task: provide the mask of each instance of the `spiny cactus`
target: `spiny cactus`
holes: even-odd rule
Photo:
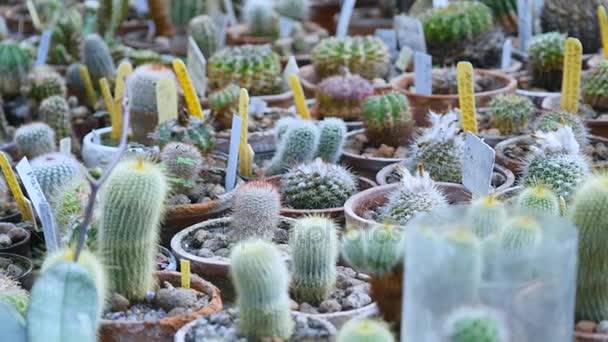
[[[292,117],[281,117],[275,124],[274,130],[275,140],[277,143],[281,142],[287,131],[293,124],[299,122],[300,120],[296,118]]]
[[[40,102],[51,96],[57,95],[62,97],[66,97],[66,84],[64,78],[48,66],[36,66],[30,73],[27,78],[26,84],[22,90],[30,98],[37,102]]]
[[[365,129],[365,134],[372,145],[377,146],[384,144],[394,147],[403,146],[409,141],[414,129],[414,123],[407,98],[403,95],[397,92],[391,92],[387,94],[371,96],[365,99],[362,106],[363,122]]]
[[[393,271],[403,262],[405,243],[405,236],[403,232],[395,227],[387,224],[377,224],[366,230],[352,229],[347,231],[342,240],[341,249],[341,255],[350,266],[360,272],[376,276],[380,276]]]
[[[356,319],[356,318],[348,321],[340,330],[336,339],[337,342],[393,342],[396,341],[386,323],[368,319]]]
[[[560,215],[560,201],[556,194],[547,187],[541,184],[539,184],[526,188],[517,196],[517,207],[523,210],[527,210],[540,213],[544,213],[556,215]]]
[[[31,165],[33,173],[37,180],[44,194],[47,198],[52,196],[55,192],[63,186],[84,176],[83,171],[83,166],[72,156],[67,154],[56,152],[38,156],[31,161]]]
[[[169,142],[162,150],[160,154],[161,161],[166,165],[170,174],[176,177],[189,180],[197,177],[203,166],[203,158],[198,149],[190,144],[175,142]]]
[[[215,121],[219,122],[221,130],[229,129],[231,128],[233,115],[238,112],[239,99],[240,91],[240,87],[234,84],[229,84],[229,85],[210,94],[208,98],[210,108]]]
[[[22,316],[25,312],[28,304],[29,298],[28,292],[24,289],[21,286],[17,281],[10,277],[4,275],[0,275],[0,302],[4,302],[14,307]]]
[[[447,317],[443,330],[446,337],[446,341],[453,342],[505,342],[509,341],[509,332],[503,318],[491,310],[483,308],[468,307],[464,307],[456,310]]]
[[[518,29],[518,24],[517,1],[515,0],[481,0],[484,4],[491,8],[495,19],[503,28],[507,33],[516,33]]]
[[[71,63],[80,57],[80,44],[82,40],[83,24],[82,13],[73,6],[69,6],[65,11],[57,20],[52,33],[51,43],[48,56],[48,64],[65,65]]]
[[[447,204],[447,200],[442,191],[438,189],[435,183],[421,165],[415,174],[411,174],[407,169],[399,167],[398,170],[401,176],[400,185],[396,191],[390,194],[387,202],[380,209],[381,219],[388,220],[399,224],[404,225],[418,213],[430,211],[437,207]]]
[[[140,158],[132,160],[126,160],[119,163],[107,180],[105,186],[105,195],[102,201],[100,250],[104,251],[106,266],[109,271],[111,289],[131,300],[143,299],[146,294],[154,285],[154,272],[156,265],[155,261],[160,225],[163,213],[164,203],[168,190],[167,180],[160,168],[151,163]]]
[[[416,139],[410,146],[410,155],[406,161],[408,169],[413,170],[418,164],[422,164],[433,180],[444,182],[461,183],[462,179],[462,173],[461,169],[464,150],[464,138],[459,134],[460,128],[457,121],[458,116],[456,112],[451,111],[443,115],[430,112],[427,117],[431,127],[423,129],[421,136]]]
[[[492,126],[499,129],[502,136],[504,136],[523,133],[527,128],[530,117],[535,109],[534,104],[527,97],[513,94],[504,94],[494,98],[490,104],[490,114]]]
[[[231,223],[234,240],[239,241],[249,238],[258,238],[271,241],[274,235],[275,229],[279,226],[281,203],[280,195],[277,190],[272,184],[265,181],[255,180],[242,185],[238,189],[235,193],[232,208]]]
[[[110,81],[114,80],[116,72],[116,68],[109,49],[104,40],[98,34],[89,34],[83,41],[81,56],[83,64],[87,67],[94,87],[98,90],[100,78],[104,77]],[[130,99],[134,99],[133,93],[130,93]]]
[[[72,135],[71,115],[70,108],[64,97],[58,95],[54,95],[43,100],[40,105],[39,110],[39,115],[40,119],[48,124],[55,131],[56,139],[59,140],[66,137],[71,137]]]
[[[507,221],[506,225],[502,233],[501,242],[501,247],[507,251],[515,251],[519,252],[524,251],[530,251],[538,247],[542,242],[543,235],[542,232],[542,228],[534,217],[525,215],[513,218]]]
[[[591,105],[594,109],[603,110],[608,109],[608,61],[602,60],[588,73],[584,77],[581,89],[582,96],[584,103]]]
[[[271,1],[261,0],[246,0],[243,10],[243,18],[249,30],[250,35],[260,37],[276,37],[278,34],[278,16],[273,7],[273,3]]]
[[[387,74],[389,67],[389,52],[387,47],[381,39],[374,36],[356,36],[354,37],[347,37],[343,40],[339,40],[335,37],[325,38],[315,46],[311,53],[312,62],[317,76],[322,79],[335,75],[340,73],[341,68],[346,67],[350,72],[371,80],[379,77],[383,77]]]
[[[66,86],[70,93],[78,94],[76,95],[84,97],[85,91],[85,87],[84,82],[80,74],[80,67],[83,65],[80,63],[74,63],[69,65],[66,71],[65,78]]]
[[[273,244],[259,240],[254,240],[241,243],[233,248],[230,259],[230,272],[237,295],[237,302],[240,318],[238,330],[240,334],[250,340],[259,340],[272,337],[287,340],[292,334],[294,327],[290,311],[290,301],[288,293],[289,281],[289,274],[286,264],[282,259],[278,250]]]
[[[588,130],[584,121],[579,115],[563,111],[552,111],[542,114],[533,124],[533,130],[538,131],[549,132],[554,131],[563,126],[570,126],[574,135],[576,140],[581,147],[585,146],[588,141]]]
[[[208,69],[208,75],[209,85],[211,89],[219,89],[231,83],[235,83],[241,87],[248,89],[250,95],[267,95],[276,94],[282,90],[282,70],[279,55],[273,51],[269,46],[263,45],[245,45],[236,47],[228,47],[216,52],[209,60]]]
[[[128,15],[129,5],[129,0],[101,0],[99,4],[96,17],[98,32],[109,38],[113,38],[116,31]]]
[[[5,97],[10,98],[20,94],[20,89],[27,76],[30,66],[30,58],[25,50],[20,47],[18,43],[10,40],[5,40],[0,43],[0,94]]]
[[[279,14],[286,17],[299,21],[303,21],[308,19],[310,10],[310,0],[278,0],[276,4],[276,9]]]
[[[84,216],[84,210],[90,192],[90,188],[89,184],[81,179],[77,179],[64,185],[54,192],[52,196],[47,199],[50,205],[55,220],[57,240],[60,246],[67,246],[70,242],[76,230]]]
[[[318,147],[316,156],[329,163],[337,163],[341,156],[347,133],[347,128],[345,124],[341,119],[335,118],[326,118],[319,123],[319,128],[320,134]]]
[[[365,98],[374,94],[374,90],[371,82],[357,75],[353,75],[349,73],[345,73],[341,75],[332,76],[323,80],[318,86],[316,92],[316,98],[318,105],[319,114],[324,117],[338,117],[348,121],[356,121],[361,119],[361,107]]]
[[[177,119],[166,121],[157,126],[154,132],[150,136],[156,145],[158,145],[162,148],[171,142],[182,142],[196,146],[202,154],[210,152],[213,149],[215,141],[213,136],[213,132],[206,125],[204,120],[189,116],[182,112]]]
[[[205,15],[201,15],[193,18],[189,23],[188,28],[188,34],[194,39],[204,56],[208,58],[219,49],[219,32],[213,19],[209,16]]]
[[[605,233],[608,228],[608,217],[606,213],[608,209],[608,174],[598,174],[588,178],[580,187],[574,197],[570,212],[570,219],[577,226],[579,234],[578,253],[578,271],[575,314],[576,320],[588,320],[599,322],[608,317],[608,279],[605,275],[606,264],[603,257],[606,253],[607,236]]]
[[[298,302],[318,304],[327,298],[334,289],[337,277],[336,263],[338,256],[338,239],[337,235],[338,225],[330,219],[319,216],[311,216],[298,219],[291,228],[289,241],[292,251],[292,270],[291,293]]]
[[[324,162],[320,159],[316,159],[312,162],[307,164],[301,164],[291,169],[281,177],[281,186],[285,199],[286,205],[296,209],[321,209],[342,207],[346,200],[352,196],[357,190],[357,182],[355,178],[348,170],[341,166],[334,164],[329,164]]]
[[[178,26],[182,27],[187,25],[190,20],[194,17],[205,13],[206,9],[206,1],[202,0],[173,0],[170,4],[170,15],[171,21],[174,26]]]
[[[507,218],[507,212],[504,204],[493,195],[482,197],[473,201],[467,211],[467,220],[468,224],[476,235],[481,239],[483,239],[500,231],[502,226]]]
[[[534,36],[530,41],[528,49],[529,61],[532,74],[533,85],[551,91],[558,91],[561,89],[564,54],[566,35],[558,32],[550,32]]]
[[[54,151],[56,147],[54,130],[46,124],[41,122],[32,122],[34,123],[27,124],[20,127],[15,131],[14,141],[20,154],[32,159],[38,156]]]
[[[319,143],[319,132],[316,126],[309,120],[297,120],[290,125],[285,132],[283,137],[278,141],[277,151],[266,171],[266,175],[273,175],[278,174],[299,163],[311,161],[314,157]]]

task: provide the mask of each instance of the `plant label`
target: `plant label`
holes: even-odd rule
[[[414,17],[403,15],[396,15],[394,21],[394,27],[396,34],[399,49],[402,49],[407,46],[414,51],[427,52],[426,44],[423,27],[421,21]]]
[[[293,94],[297,111],[303,119],[310,119],[310,113],[305,101],[305,96],[301,84],[297,75],[290,75],[290,84]]]
[[[18,182],[13,170],[5,153],[0,151],[0,167],[5,180],[14,197],[16,201],[17,207],[22,216],[24,221],[35,222],[34,215],[32,209],[24,195]]]
[[[578,113],[579,99],[581,80],[582,56],[582,44],[577,38],[569,38],[566,40],[565,47],[562,88],[561,99],[561,109],[573,113]]]
[[[501,64],[501,70],[505,70],[511,67],[512,63],[512,47],[513,49],[512,40],[510,39],[506,39],[504,44],[503,45],[502,49]]]
[[[237,24],[237,21],[235,13],[232,2],[232,0],[225,0],[223,1],[226,14],[227,12],[228,24],[229,26],[233,26]]]
[[[296,22],[292,19],[287,17],[281,16],[279,19],[279,34],[280,38],[289,38],[293,30],[295,23]]]
[[[192,82],[195,89],[197,93],[201,97],[205,95],[206,91],[207,82],[206,75],[206,59],[204,55],[200,49],[198,45],[191,36],[188,37],[187,60],[187,67],[188,71],[192,77]]]
[[[65,137],[59,141],[59,151],[62,153],[67,154],[71,154],[72,148],[71,138],[69,137]]]
[[[37,30],[40,30],[42,26],[41,23],[36,7],[33,1],[31,0],[27,0],[26,2],[26,6],[31,18],[32,22],[34,26]]]
[[[292,54],[288,59],[288,61],[283,72],[283,80],[286,86],[290,86],[290,82],[289,79],[291,75],[297,75],[299,71],[299,68],[296,60],[294,56]]]
[[[195,117],[203,120],[203,115],[201,107],[190,77],[183,61],[179,59],[174,59],[172,63],[173,69],[182,87],[184,94],[189,113]]]
[[[416,52],[414,57],[415,79],[415,90],[417,94],[426,95],[432,95],[432,57],[425,53],[420,52]]]
[[[111,123],[112,124],[111,139],[116,140],[120,138],[122,129],[123,109],[122,105],[122,101],[124,96],[126,84],[126,78],[132,73],[133,69],[132,65],[127,61],[123,61],[119,66],[117,70],[117,74],[114,95],[113,104],[113,108],[111,112],[112,116]]]
[[[241,129],[242,121],[239,116],[233,115],[229,146],[229,151],[227,167],[225,182],[225,187],[226,191],[230,191],[234,188],[236,180],[236,176],[238,163],[239,152],[239,148],[241,136]]]
[[[79,68],[79,72],[84,84],[87,101],[88,102],[90,107],[93,108],[95,107],[97,99],[95,93],[91,79],[88,69],[85,65],[80,65]]]
[[[477,134],[476,107],[474,95],[473,77],[474,77],[472,64],[469,62],[459,62],[457,65],[457,78],[459,103],[461,114],[462,127],[464,131],[472,132],[473,134]]]
[[[99,80],[99,84],[103,99],[107,110],[110,115],[111,120],[113,120],[113,99],[109,85],[108,80],[104,77],[103,77]]]
[[[164,122],[177,119],[178,115],[178,107],[177,90],[176,85],[173,79],[167,77],[159,80],[156,85],[156,96],[158,116],[158,123],[160,124]]]
[[[599,5],[597,10],[600,30],[602,42],[602,44],[604,52],[604,58],[608,60],[608,21],[605,7],[603,5]]]
[[[433,8],[440,8],[447,7],[448,5],[448,0],[432,0]]]
[[[379,37],[386,45],[390,51],[391,60],[396,60],[398,51],[397,46],[397,41],[396,34],[394,29],[375,29],[375,36]]]
[[[181,283],[181,287],[187,289],[189,289],[191,284],[191,276],[190,265],[190,261],[186,259],[180,259],[180,263]]]
[[[212,14],[212,18],[213,18],[215,23],[218,30],[218,49],[221,49],[225,47],[227,29],[229,25],[229,20],[227,16],[220,12],[215,12],[215,14]]]
[[[531,0],[517,0],[518,21],[519,43],[519,49],[526,54],[529,42],[532,36],[533,30],[533,19],[532,15],[533,9]]]
[[[251,168],[252,155],[250,147],[248,143],[248,129],[249,107],[249,96],[247,90],[242,87],[240,91],[239,102],[239,115],[241,119],[241,135],[239,149],[239,174],[249,178],[252,175]]]
[[[249,114],[252,115],[261,115],[265,113],[267,111],[268,107],[268,103],[260,98],[258,97],[252,97],[250,98],[249,109]]]
[[[474,198],[489,195],[491,188],[491,183],[495,158],[495,151],[488,145],[471,132],[466,132],[465,139],[464,159],[462,165],[462,183],[472,194]]]
[[[45,64],[47,59],[50,46],[52,37],[52,31],[51,29],[47,29],[42,33],[40,41],[37,52],[37,56],[35,64],[38,66],[43,65]]]
[[[356,0],[344,0],[342,3],[341,10],[338,19],[336,30],[336,37],[340,40],[344,40],[348,33],[348,28],[353,11],[355,4]]]

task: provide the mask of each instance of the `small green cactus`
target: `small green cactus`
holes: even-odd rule
[[[190,20],[194,17],[202,14],[206,12],[206,1],[200,0],[173,0],[170,4],[170,13],[171,23],[175,26],[183,27],[187,25]]]
[[[188,34],[194,39],[204,56],[207,58],[213,55],[219,49],[219,32],[213,19],[210,16],[204,15],[194,17],[189,23],[188,28]]]
[[[353,75],[349,73],[345,73],[341,75],[332,76],[323,80],[318,86],[316,92],[316,97],[319,115],[323,117],[338,117],[348,121],[356,121],[361,120],[362,114],[361,109],[364,99],[374,94],[374,90],[371,82],[357,75]]]
[[[278,174],[299,163],[308,162],[312,160],[316,154],[319,143],[319,132],[317,127],[309,120],[293,120],[278,143],[277,151],[272,159],[271,163],[266,170],[266,175],[273,175]]]
[[[279,224],[280,219],[281,197],[276,188],[270,183],[260,180],[255,180],[241,185],[235,193],[232,208],[231,223],[234,241],[241,241],[250,238],[257,238],[271,241],[274,236],[275,231]]]
[[[341,156],[347,133],[347,128],[345,124],[341,119],[335,118],[326,118],[319,123],[319,142],[316,156],[329,163],[337,163]]]
[[[348,170],[341,166],[324,162],[320,159],[315,159],[313,162],[296,166],[283,175],[281,179],[281,184],[282,192],[285,197],[285,204],[296,209],[321,209],[342,207],[348,198],[350,198],[357,190],[357,182],[355,178]]]
[[[254,341],[273,337],[288,340],[293,333],[294,327],[290,311],[290,300],[288,292],[289,284],[289,274],[286,264],[282,259],[278,250],[273,244],[259,240],[254,240],[240,243],[232,249],[230,260],[230,272],[237,295],[237,304],[239,308],[240,319],[238,329],[240,334],[250,340]]]
[[[122,23],[128,16],[129,4],[129,0],[101,0],[99,4],[96,17],[98,32],[109,38],[114,38],[114,34]]]
[[[55,220],[56,228],[56,234],[58,242],[60,246],[67,246],[72,240],[73,235],[84,216],[84,210],[87,200],[90,195],[90,188],[89,184],[81,179],[76,179],[75,181],[67,183],[54,192],[52,196],[48,200]]]
[[[196,179],[203,166],[203,158],[199,151],[196,147],[185,143],[175,142],[169,142],[162,150],[160,154],[160,158],[164,165],[166,165],[169,172],[172,176],[188,180]]]
[[[529,252],[541,245],[543,237],[542,228],[535,218],[531,216],[524,215],[513,218],[508,221],[502,233],[501,242],[501,246],[503,250],[511,252],[515,251],[518,252],[525,251]]]
[[[280,143],[285,135],[285,134],[290,127],[300,121],[299,119],[292,117],[282,117],[282,118],[278,120],[275,124],[274,130],[275,140],[276,142]]]
[[[583,48],[583,53],[596,53],[601,47],[601,39],[597,39],[600,35],[599,26],[597,18],[597,8],[601,5],[606,6],[607,2],[603,0],[584,0],[573,2],[565,0],[544,0],[540,16],[541,27],[543,32],[557,31],[558,32],[567,32],[568,36],[576,38],[581,41]]]
[[[533,186],[524,188],[517,198],[517,207],[521,209],[539,213],[544,213],[556,215],[560,215],[560,201],[556,194],[547,187],[541,184],[538,184]]]
[[[529,118],[533,113],[535,109],[534,104],[527,97],[513,94],[504,94],[494,98],[490,104],[490,114],[492,126],[500,130],[501,135],[505,136],[523,133],[528,127]]]
[[[532,126],[535,131],[549,132],[554,131],[563,126],[567,126],[571,127],[576,140],[581,147],[586,146],[588,139],[588,130],[584,121],[579,115],[563,111],[553,111],[542,114],[537,120],[535,120]]]
[[[221,130],[230,129],[232,124],[232,118],[234,114],[238,112],[239,99],[240,93],[240,87],[234,84],[230,84],[224,88],[211,93],[208,98],[210,108],[215,121],[219,123]]]
[[[584,103],[591,105],[594,109],[601,110],[608,109],[608,61],[602,60],[588,73],[584,77],[581,89],[582,96]]]
[[[33,68],[33,69],[28,76],[26,83],[22,90],[30,98],[38,103],[49,97],[56,95],[63,97],[66,97],[66,84],[64,78],[48,66],[38,66]]]
[[[381,224],[377,224],[365,231],[356,229],[349,230],[343,237],[341,247],[341,253],[346,262],[357,271],[376,276],[380,276],[387,273],[391,272],[401,264],[404,259],[405,243],[405,236],[404,232],[391,225]]]
[[[496,20],[503,28],[507,33],[516,33],[518,29],[518,24],[517,1],[515,0],[480,0],[491,9]]]
[[[468,224],[476,235],[481,239],[484,239],[491,235],[495,234],[500,231],[502,226],[507,218],[507,212],[504,204],[493,195],[482,197],[473,201],[467,211],[467,220]]]
[[[209,152],[213,149],[215,141],[213,136],[213,132],[206,124],[204,120],[189,116],[182,112],[178,117],[178,119],[165,121],[156,127],[155,131],[150,136],[155,144],[163,148],[171,142],[180,142],[190,144],[195,146],[204,154]]]
[[[54,95],[43,100],[40,105],[39,110],[39,115],[40,119],[48,124],[55,132],[56,139],[59,140],[66,137],[71,137],[72,135],[71,112],[68,104],[64,97],[58,95]]]
[[[336,342],[393,342],[396,341],[387,325],[388,324],[382,322],[368,319],[356,319],[356,318],[348,321],[340,330],[336,339]]]
[[[246,0],[243,10],[243,15],[244,21],[247,25],[249,32],[252,36],[263,37],[269,37],[276,38],[278,35],[278,15],[274,10],[272,1],[260,0]]]
[[[286,17],[299,21],[303,21],[308,19],[310,11],[310,0],[278,0],[276,4],[276,9],[279,14]]]
[[[66,65],[79,58],[80,52],[80,44],[82,40],[83,24],[82,13],[76,8],[72,6],[66,9],[58,19],[52,33],[51,43],[48,55],[48,63],[56,65]]]
[[[365,133],[368,139],[373,146],[379,146],[383,144],[394,147],[404,146],[409,140],[414,130],[414,123],[407,98],[403,95],[397,92],[391,92],[387,94],[370,96],[364,100],[362,108],[363,124],[365,128]]]
[[[451,313],[446,320],[444,331],[446,337],[446,341],[453,342],[505,342],[509,341],[509,332],[507,328],[506,323],[503,318],[492,311],[484,308],[464,307],[458,309]]]
[[[17,281],[10,277],[5,275],[0,275],[0,302],[4,302],[14,307],[16,311],[20,313],[21,315],[25,314],[29,300],[29,296],[27,291],[21,287],[21,286]]]
[[[80,73],[80,67],[83,65],[80,63],[74,63],[69,65],[66,71],[65,77],[66,87],[71,93],[78,94],[78,96],[84,96],[85,92],[85,85]]]
[[[291,293],[296,301],[314,304],[318,304],[327,298],[335,288],[337,273],[336,265],[338,256],[338,239],[337,235],[338,225],[330,219],[319,216],[311,216],[298,219],[291,228],[289,241],[292,251],[292,270]]]
[[[83,167],[73,156],[67,154],[56,152],[46,154],[40,155],[31,161],[31,165],[33,173],[37,180],[44,194],[47,198],[52,197],[55,192],[68,183],[84,178]]]
[[[32,159],[41,155],[52,152],[54,151],[56,147],[54,130],[46,124],[41,122],[32,122],[34,123],[27,124],[20,127],[15,131],[14,141],[20,154],[25,156],[29,159]]]
[[[566,35],[558,32],[548,32],[532,37],[529,44],[528,50],[529,60],[532,76],[533,85],[551,91],[558,91],[561,89],[564,54]]]
[[[94,87],[99,90],[99,79],[104,77],[110,81],[114,80],[116,72],[116,68],[109,49],[104,40],[98,34],[89,34],[83,41],[81,56],[83,64],[87,67]],[[135,99],[134,94],[133,93],[129,93],[131,100]]]
[[[25,50],[20,47],[18,43],[10,40],[5,40],[0,43],[0,93],[3,97],[8,98],[14,97],[20,94],[20,89],[27,76],[30,66],[30,58]]]

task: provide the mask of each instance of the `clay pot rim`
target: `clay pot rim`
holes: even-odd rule
[[[513,76],[501,71],[482,69],[474,69],[474,73],[481,76],[488,76],[502,81],[506,84],[504,86],[494,90],[478,92],[474,93],[474,97],[493,97],[502,93],[509,93],[515,91],[517,87],[517,81]],[[458,94],[440,95],[423,95],[411,92],[407,88],[414,83],[414,73],[405,73],[390,80],[392,87],[405,95],[409,97],[415,98],[437,100],[437,101],[458,99]],[[433,69],[433,75],[447,69],[443,68],[441,69]]]
[[[378,308],[376,303],[377,302],[373,301],[369,304],[364,306],[357,309],[327,313],[311,314],[304,313],[297,311],[290,311],[293,313],[303,316],[308,317],[319,318],[330,321],[333,320],[349,319],[359,317],[369,317],[374,315],[378,313]]]
[[[5,253],[7,252],[4,251],[11,249],[15,249],[24,245],[30,242],[31,236],[31,232],[28,230],[30,229],[24,229],[26,232],[26,237],[22,240],[8,247],[4,248],[0,248],[0,253]],[[13,253],[7,253],[8,254],[15,254]]]
[[[300,67],[298,72],[298,76],[305,91],[312,93],[316,93],[317,88],[320,81],[314,69],[314,65],[313,63]],[[390,81],[383,85],[373,85],[374,93],[376,94],[392,90],[397,90]]]
[[[25,266],[25,269],[23,273],[19,276],[15,278],[15,280],[20,281],[25,279],[33,273],[33,263],[31,259],[24,256],[18,254],[10,253],[0,252],[0,257],[6,258],[10,259],[14,261],[16,260],[21,266]]]
[[[396,158],[374,157],[368,157],[361,154],[355,154],[347,151],[343,151],[343,155],[353,159],[363,160],[367,160],[384,163],[396,163],[406,160],[402,158]],[[346,139],[351,138],[358,134],[365,133],[365,128],[348,132]]]
[[[268,44],[272,44],[275,39],[271,37],[258,37],[249,35],[249,27],[244,23],[235,25],[229,26],[226,31],[226,35],[231,39],[234,45],[241,45],[250,44],[257,45]],[[317,32],[323,29],[320,25],[312,21],[307,20],[303,23],[308,27],[313,29],[305,33],[312,33]],[[306,55],[310,56],[310,54],[300,54],[302,55]]]
[[[552,106],[552,101],[556,101],[561,100],[561,93],[556,93],[559,95],[555,96],[546,97],[542,100],[541,105],[541,109],[545,110],[550,111],[556,110],[556,108]],[[607,119],[601,120],[603,119],[599,119],[595,118],[597,119],[585,119],[585,122],[590,125],[608,125],[608,121]],[[600,115],[608,113],[608,111],[604,111],[602,114],[600,111]]]

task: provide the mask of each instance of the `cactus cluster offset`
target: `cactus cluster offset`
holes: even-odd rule
[[[71,115],[70,107],[64,97],[58,95],[54,95],[43,100],[39,107],[39,115],[40,119],[48,124],[55,131],[56,137],[59,140],[63,138],[72,136]]]
[[[237,112],[238,108],[240,91],[240,87],[234,84],[230,84],[222,89],[215,91],[209,95],[208,99],[214,120],[218,122],[222,130],[231,128],[233,114]]]
[[[282,72],[279,55],[268,46],[264,45],[244,45],[236,47],[228,47],[216,52],[209,60],[208,69],[208,77],[210,88],[215,89],[219,89],[224,87],[231,83],[235,83],[241,87],[248,89],[250,95],[267,95],[276,94],[282,90]]]
[[[340,330],[336,339],[337,342],[393,342],[396,341],[386,323],[368,319],[359,319],[355,318],[347,322]]]
[[[71,182],[75,181],[84,177],[83,170],[83,166],[72,156],[67,154],[56,152],[38,156],[31,161],[31,165],[33,173],[37,180],[45,196],[48,198],[52,197],[54,193],[60,189],[65,185]]]
[[[341,249],[341,255],[350,266],[360,272],[376,276],[381,276],[393,271],[403,262],[405,246],[405,236],[404,232],[391,225],[377,224],[366,230],[360,230],[356,229],[347,231],[342,240]]]
[[[269,166],[266,171],[266,175],[273,175],[278,174],[297,164],[311,161],[314,157],[319,144],[319,132],[316,126],[309,120],[299,120],[293,121],[285,122],[289,123],[289,127],[284,127],[285,131],[282,137],[278,141],[278,148]]]
[[[558,32],[549,32],[534,36],[530,41],[528,49],[529,60],[533,85],[551,91],[558,91],[561,89],[563,65],[566,35]]]
[[[379,146],[383,144],[394,147],[404,146],[409,141],[414,129],[414,123],[407,98],[403,95],[397,92],[391,92],[386,94],[370,96],[363,101],[362,112],[363,122],[365,129],[365,133],[368,139],[373,146]]]
[[[560,215],[560,201],[556,194],[547,187],[541,184],[537,184],[537,185],[524,188],[517,198],[517,207],[523,210],[526,210],[534,212],[551,214],[556,215]]]
[[[21,287],[21,285],[17,281],[10,277],[5,275],[0,275],[0,302],[5,302],[14,307],[16,311],[23,315],[26,311],[29,300],[29,296],[27,291]]]
[[[527,129],[528,125],[529,119],[535,109],[534,104],[527,97],[513,94],[506,94],[495,97],[490,104],[490,114],[492,126],[499,129],[503,136],[523,133]]]
[[[581,92],[584,103],[591,105],[594,109],[603,110],[608,109],[608,61],[602,59],[590,72],[585,75],[582,83]]]
[[[346,140],[347,130],[346,124],[341,119],[335,118],[327,118],[319,123],[319,142],[316,156],[329,163],[337,163],[342,153],[342,149]]]
[[[507,342],[509,339],[509,333],[506,323],[502,317],[489,309],[472,307],[462,307],[449,314],[444,327],[444,334],[449,342]]]
[[[20,47],[18,43],[10,40],[5,40],[0,43],[0,94],[3,96],[8,98],[16,96],[20,94],[20,89],[27,76],[30,66],[30,58],[25,50]]]
[[[164,165],[166,165],[168,170],[172,176],[187,180],[191,180],[196,178],[203,167],[203,158],[200,152],[195,146],[184,143],[176,142],[169,142],[162,150],[160,154],[160,158]]]
[[[242,185],[238,189],[235,193],[232,207],[231,224],[234,240],[239,241],[249,238],[258,238],[271,241],[279,224],[280,218],[281,200],[279,192],[274,185],[265,181],[255,180]]]
[[[208,57],[213,55],[219,47],[219,32],[213,19],[210,16],[202,15],[192,18],[188,25],[188,32],[197,44],[204,56]]]
[[[243,8],[243,18],[248,28],[248,33],[253,36],[260,37],[270,37],[274,38],[278,36],[278,21],[279,19],[277,14],[274,10],[272,1],[260,0],[247,0]]]
[[[182,142],[196,146],[202,154],[209,152],[213,149],[215,141],[213,136],[213,132],[207,127],[204,121],[194,117],[190,117],[186,114],[182,114],[176,119],[166,121],[157,126],[151,137],[154,142],[162,148],[171,142]]]
[[[323,80],[318,86],[316,93],[316,98],[320,115],[324,117],[338,117],[348,121],[354,121],[361,120],[361,107],[365,99],[375,93],[371,82],[358,75],[353,75],[349,73],[344,73],[346,74],[333,76]]]
[[[579,115],[563,111],[553,111],[542,114],[533,124],[533,129],[536,131],[548,132],[557,131],[560,127],[567,126],[571,128],[575,138],[579,145],[582,147],[586,145],[588,141],[588,130],[584,121]]]
[[[109,49],[105,41],[98,34],[90,34],[83,40],[81,56],[83,64],[87,67],[94,87],[98,90],[99,84],[99,79],[104,77],[109,80],[114,80],[116,72],[116,68]],[[131,99],[135,98],[131,92]]]
[[[20,154],[26,156],[30,160],[38,156],[54,151],[56,147],[54,130],[46,124],[41,122],[32,122],[34,123],[27,124],[20,127],[15,131],[14,141]]]
[[[66,84],[64,78],[48,66],[39,66],[34,68],[28,76],[24,91],[28,96],[30,98],[37,102],[40,102],[51,96],[57,95],[62,97],[66,97]]]
[[[317,76],[322,79],[335,75],[340,73],[341,68],[346,67],[351,73],[359,75],[367,79],[381,78],[385,76],[389,69],[389,60],[390,58],[388,49],[384,42],[379,38],[374,36],[357,36],[353,37],[347,37],[342,41],[334,37],[325,38],[312,50],[311,55],[313,65]]]
[[[178,26],[182,27],[187,25],[190,20],[194,17],[205,13],[206,9],[206,1],[202,0],[173,0],[170,4],[170,16],[171,22],[174,26]]]

